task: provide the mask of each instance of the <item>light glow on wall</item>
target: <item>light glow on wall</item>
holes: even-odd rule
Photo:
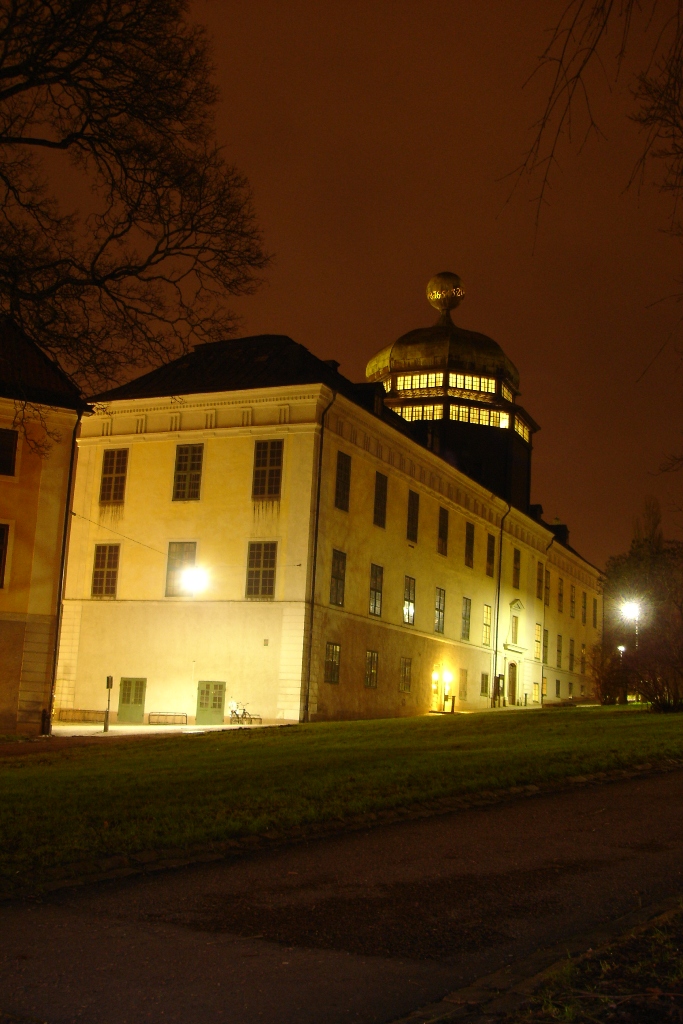
[[[181,575],[181,586],[184,592],[194,595],[203,592],[207,588],[209,579],[208,572],[203,568],[196,566],[192,566],[185,569]]]

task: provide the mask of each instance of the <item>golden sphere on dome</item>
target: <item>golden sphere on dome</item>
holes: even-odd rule
[[[427,285],[426,292],[428,300],[432,306],[443,314],[457,307],[464,297],[464,290],[459,276],[451,272],[442,272],[432,277]]]

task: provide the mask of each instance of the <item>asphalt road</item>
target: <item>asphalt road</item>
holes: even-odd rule
[[[683,890],[683,771],[673,772],[394,824],[247,856],[242,859],[65,890],[42,899],[0,905],[0,1011],[51,1024],[137,1024],[147,1021],[193,1024],[339,1024],[389,1022],[515,960]]]

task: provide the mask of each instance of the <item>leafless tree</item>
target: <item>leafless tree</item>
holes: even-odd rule
[[[546,199],[562,141],[568,136],[582,145],[591,134],[600,134],[600,127],[594,113],[595,72],[617,78],[629,65],[634,103],[632,118],[644,133],[641,156],[633,172],[634,179],[652,157],[659,167],[658,184],[673,197],[672,230],[679,234],[678,204],[683,192],[683,0],[569,0],[564,7],[535,73],[550,73],[550,84],[544,109],[534,128],[533,141],[521,171],[540,178],[538,216]],[[635,69],[629,59],[636,37],[639,44]],[[643,50],[643,38],[651,40]]]
[[[123,377],[130,368],[158,363],[196,343],[225,336],[236,322],[227,304],[229,297],[251,291],[267,262],[245,179],[225,159],[215,137],[214,112],[217,96],[208,46],[203,30],[188,20],[188,0],[0,0],[0,314],[8,317],[57,360],[89,394]],[[58,186],[66,171],[84,192],[85,213],[73,212]],[[55,171],[57,157],[67,162]]]

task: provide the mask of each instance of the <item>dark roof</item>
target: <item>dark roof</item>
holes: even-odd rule
[[[335,361],[326,362],[317,358],[303,346],[284,335],[261,335],[228,340],[196,346],[193,351],[121,386],[97,396],[97,400],[121,400],[240,390],[277,386],[312,384],[324,384],[355,399],[358,386],[337,372]]]
[[[0,323],[0,396],[7,398],[74,410],[86,409],[86,404],[78,388],[53,360],[49,357],[8,318],[1,318]]]
[[[320,360],[302,345],[283,335],[260,335],[199,345],[191,352],[123,385],[96,396],[95,401],[104,401],[149,398],[283,386],[323,384],[388,422],[402,433],[412,437],[409,424],[383,404],[384,389],[381,384],[355,383],[338,373],[336,360]]]

